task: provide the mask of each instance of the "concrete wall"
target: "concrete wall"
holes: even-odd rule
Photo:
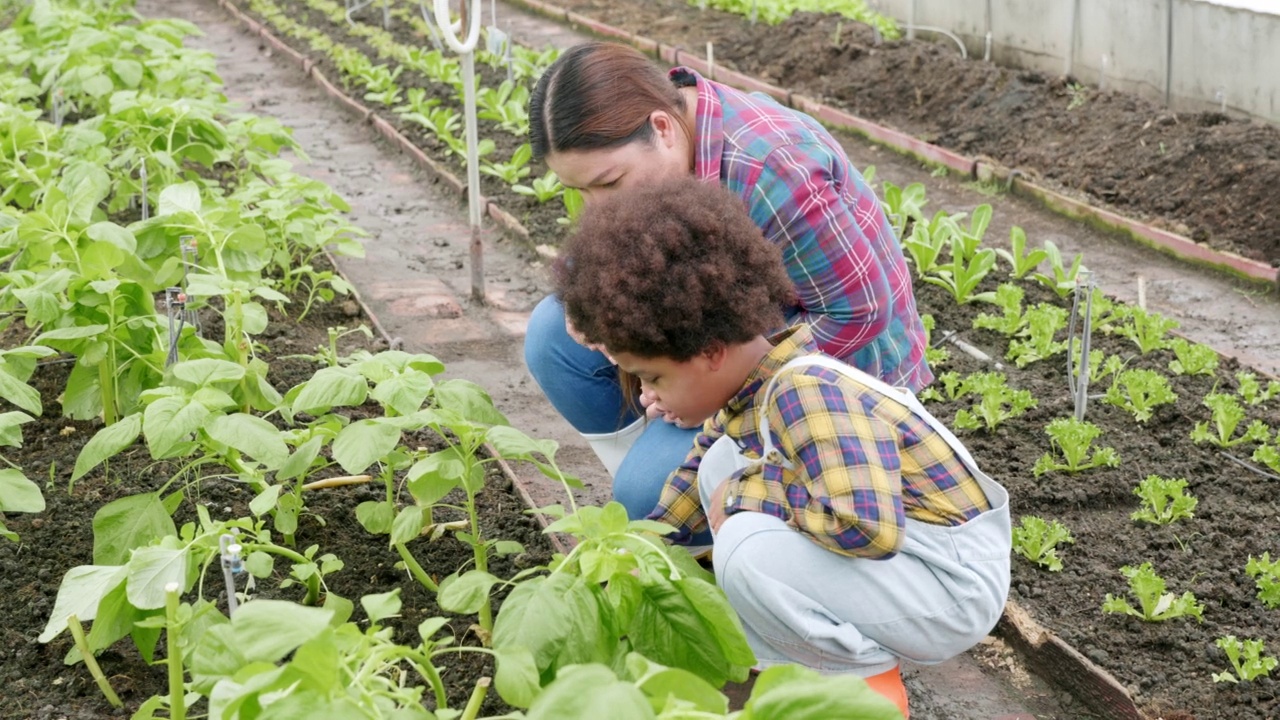
[[[939,27],[960,37],[972,58],[983,58],[988,31],[991,35],[990,56],[995,62],[1057,74],[1067,72],[1083,83],[1134,92],[1161,103],[1168,100],[1173,108],[1200,110],[1220,107],[1224,100],[1228,109],[1280,123],[1280,14],[1196,0],[880,0],[872,4],[904,24],[913,16],[915,25]]]

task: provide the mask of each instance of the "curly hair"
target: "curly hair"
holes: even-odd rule
[[[574,327],[590,342],[604,345],[610,352],[623,352],[644,357],[666,357],[682,362],[715,345],[742,343],[783,325],[782,306],[793,301],[795,292],[777,247],[765,240],[737,197],[717,185],[689,177],[615,194],[587,207],[555,267],[556,290]]]

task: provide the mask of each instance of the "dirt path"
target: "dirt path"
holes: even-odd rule
[[[409,160],[377,141],[357,120],[331,104],[296,68],[272,60],[257,39],[242,33],[219,8],[206,0],[140,0],[143,14],[185,17],[198,24],[207,35],[189,42],[216,54],[229,98],[256,112],[276,116],[292,128],[312,162],[297,164],[299,172],[327,181],[352,204],[351,221],[369,231],[366,260],[341,263],[390,335],[402,338],[407,349],[434,353],[448,365],[450,375],[470,379],[486,387],[513,424],[531,435],[560,441],[562,466],[589,482],[581,498],[596,501],[607,498],[607,484],[593,455],[544,400],[523,366],[521,350],[526,314],[547,289],[542,272],[517,246],[486,234],[487,308],[470,302],[465,208],[413,171]],[[965,208],[991,201],[997,210],[991,237],[1005,237],[1015,217],[1033,241],[1051,239],[1068,252],[1082,251],[1109,291],[1128,300],[1136,296],[1136,277],[1146,277],[1147,306],[1180,320],[1186,333],[1271,372],[1280,371],[1280,308],[1272,298],[1255,296],[1205,272],[1188,269],[1156,253],[1130,247],[1006,196],[989,198],[950,179],[930,177],[928,171],[883,149],[851,139],[845,143],[856,165],[877,165],[879,178],[900,184],[921,180],[929,187],[930,210]],[[1080,716],[1058,706],[1050,691],[1018,670],[997,642],[940,667],[912,669],[908,675],[915,719],[991,718]],[[498,8],[523,43],[568,45],[582,38],[561,27]],[[535,503],[559,501],[558,489],[546,483],[535,491]]]

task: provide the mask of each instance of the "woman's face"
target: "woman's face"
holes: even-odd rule
[[[650,138],[611,148],[590,150],[572,150],[547,154],[546,162],[565,186],[579,190],[585,202],[589,203],[619,191],[651,184],[692,173],[690,146],[680,126],[670,114],[660,110],[652,113],[649,120],[652,130]]]

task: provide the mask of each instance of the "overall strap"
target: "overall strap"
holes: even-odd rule
[[[774,385],[784,371],[807,365],[816,365],[828,368],[880,393],[910,410],[931,427],[949,446],[970,471],[976,474],[981,471],[967,449],[952,432],[929,412],[910,390],[892,386],[858,369],[829,356],[818,354],[812,354],[792,359],[780,368],[771,379],[764,392],[762,402],[757,404],[757,422],[763,445],[763,455],[767,460],[773,453],[778,454],[774,461],[790,469],[793,465],[774,447],[767,420],[767,410]]]

